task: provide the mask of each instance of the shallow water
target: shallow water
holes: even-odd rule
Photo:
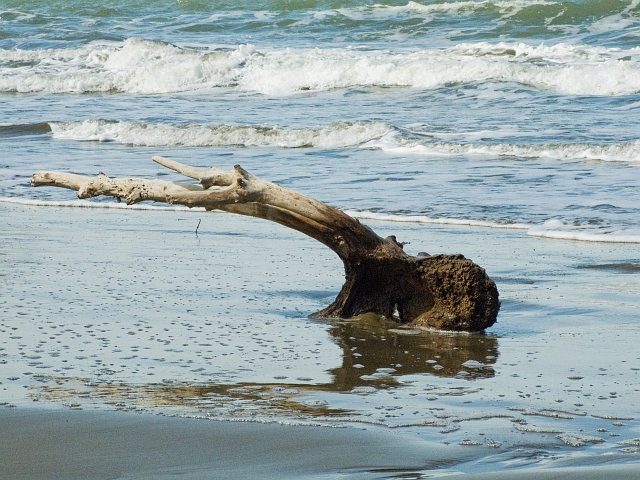
[[[110,409],[214,419],[404,430],[427,441],[478,449],[477,461],[456,466],[457,471],[478,472],[559,462],[564,458],[632,458],[638,447],[638,313],[640,254],[640,114],[639,2],[555,1],[548,0],[429,2],[290,2],[110,1],[99,6],[80,0],[47,3],[10,0],[0,7],[0,225],[0,403],[22,407]],[[462,253],[484,267],[498,284],[503,304],[497,324],[481,336],[412,331],[371,318],[339,322],[311,321],[307,315],[328,305],[342,284],[342,265],[328,250],[296,233],[253,219],[142,205],[130,209],[109,200],[77,201],[71,191],[30,188],[29,178],[38,169],[183,180],[149,160],[157,154],[195,165],[229,168],[238,163],[255,174],[349,211],[384,235],[396,234],[410,253]]]
[[[308,319],[308,315],[329,303],[341,285],[341,264],[330,252],[311,240],[265,222],[228,215],[180,211],[133,211],[4,205],[1,210],[9,226],[2,232],[3,282],[0,366],[4,406],[111,410],[195,417],[200,419],[377,429],[399,428],[426,441],[477,448],[478,463],[455,466],[454,471],[465,471],[496,470],[551,463],[568,458],[609,454],[634,455],[639,435],[637,403],[640,358],[630,346],[639,340],[637,302],[640,280],[628,272],[629,258],[640,259],[640,250],[632,245],[577,242],[570,254],[558,247],[558,241],[522,236],[516,231],[415,224],[371,223],[380,234],[395,233],[413,248],[450,253],[461,251],[485,266],[500,288],[502,305],[498,323],[483,335],[416,331],[372,317],[331,322]]]

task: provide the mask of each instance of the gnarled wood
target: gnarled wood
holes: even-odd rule
[[[483,269],[461,255],[439,255],[414,257],[406,254],[393,236],[383,239],[353,217],[323,203],[252,175],[237,164],[231,172],[214,168],[197,168],[156,156],[153,161],[200,182],[196,184],[132,178],[109,178],[101,172],[96,178],[61,172],[40,172],[33,174],[32,186],[53,186],[76,190],[78,198],[88,198],[103,195],[124,199],[128,205],[146,200],[223,211],[270,220],[304,233],[332,249],[344,262],[346,279],[341,291],[333,303],[313,316],[328,318],[347,318],[370,312],[416,326],[454,331],[481,331],[495,323],[499,307],[497,287]]]

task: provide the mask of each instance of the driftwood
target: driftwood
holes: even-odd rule
[[[128,205],[146,200],[229,212],[273,221],[306,234],[332,249],[344,263],[346,281],[334,302],[312,316],[322,318],[348,318],[371,312],[414,326],[453,331],[481,331],[495,323],[500,304],[496,286],[483,269],[461,255],[422,255],[415,257],[404,253],[403,245],[392,236],[383,239],[356,219],[323,203],[252,175],[237,165],[230,172],[214,168],[195,168],[156,155],[153,160],[161,165],[199,181],[199,185],[186,183],[130,178],[109,178],[101,172],[96,178],[61,172],[39,172],[34,174],[31,181],[32,186],[54,186],[75,190],[81,199],[104,195],[124,199]]]

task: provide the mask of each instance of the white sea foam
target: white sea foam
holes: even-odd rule
[[[425,5],[414,1],[409,1],[407,5],[403,6],[391,6],[375,5],[374,9],[383,13],[390,12],[408,12],[414,15],[453,14],[459,14],[470,13],[491,8],[497,9],[505,18],[513,15],[528,7],[544,5],[555,5],[556,2],[544,0],[515,0],[511,1],[491,0],[484,0],[482,1],[457,1],[429,4]]]
[[[432,17],[440,15],[471,15],[476,12],[485,10],[497,10],[503,19],[509,18],[526,8],[536,6],[550,6],[558,3],[546,0],[483,0],[481,1],[450,1],[439,3],[424,4],[414,1],[410,1],[405,5],[386,5],[378,4],[313,12],[313,19],[322,21],[328,17],[339,15],[355,21],[361,21],[369,19],[385,19],[409,15],[413,17],[424,18],[428,20]],[[299,23],[311,23],[308,21],[303,21]]]
[[[397,215],[363,211],[345,210],[347,214],[359,219],[391,222],[433,224],[519,230],[526,231],[526,235],[552,239],[607,243],[640,243],[640,230],[586,230],[575,227],[559,220],[550,220],[541,225],[535,225],[519,223],[504,223],[480,220],[448,218],[435,218],[418,215]],[[30,206],[64,207],[71,208],[117,209],[140,210],[205,212],[204,208],[196,207],[191,209],[181,206],[172,206],[153,204],[142,204],[128,205],[124,203],[110,202],[98,202],[87,200],[74,200],[60,201],[33,199],[18,197],[0,197],[0,202]]]
[[[237,82],[240,89],[270,94],[285,94],[301,90],[322,90],[360,86],[410,87],[428,89],[456,83],[493,82],[514,82],[541,90],[574,95],[619,95],[640,92],[640,48],[625,50],[560,44],[553,46],[540,45],[536,47],[523,44],[479,44],[461,44],[451,48],[439,50],[425,50],[409,53],[367,52],[348,50],[324,50],[276,51],[253,57],[246,64]]]
[[[364,220],[368,219],[382,221],[406,223],[417,223],[464,226],[519,230],[523,230],[529,236],[548,238],[552,239],[607,243],[640,243],[640,230],[588,229],[577,227],[556,219],[548,221],[541,225],[536,225],[520,223],[503,223],[491,221],[449,218],[434,218],[425,216],[405,215],[384,214],[373,212],[347,210],[345,213],[357,218]]]
[[[555,219],[548,221],[541,225],[532,226],[526,233],[530,236],[568,240],[611,243],[640,243],[640,230],[636,229],[623,230],[605,229],[598,230],[592,229],[582,229],[566,223],[559,220]]]
[[[110,91],[143,94],[182,92],[230,85],[234,84],[237,68],[256,51],[250,46],[241,46],[232,51],[218,51],[203,53],[195,50],[183,49],[165,43],[131,38],[120,44],[90,44],[76,49],[20,50],[0,50],[0,91],[62,93],[106,92]]]
[[[640,162],[640,139],[630,143],[593,145],[587,144],[539,144],[521,145],[504,143],[494,144],[473,144],[409,139],[397,132],[390,132],[380,139],[371,141],[362,145],[362,148],[376,148],[388,153],[403,154],[414,154],[434,156],[475,155],[497,157],[544,158],[562,160],[593,160],[636,163]]]
[[[136,122],[97,120],[86,120],[74,122],[49,122],[53,138],[60,140],[115,142],[129,145],[157,147],[162,146],[235,146],[292,148],[311,147],[327,149],[357,147],[368,149],[379,149],[388,153],[439,156],[471,155],[476,156],[531,158],[546,158],[558,160],[589,160],[640,163],[640,141],[618,144],[543,144],[473,143],[478,137],[507,138],[511,135],[522,136],[522,132],[514,131],[455,133],[422,132],[414,134],[408,130],[399,129],[384,122],[353,122],[340,121],[323,127],[286,127],[263,125],[232,125],[222,124],[202,125],[198,124],[172,125]],[[439,140],[440,137],[449,138],[461,137],[472,141],[458,143]],[[427,138],[415,140],[417,135]]]
[[[453,225],[467,226],[508,229],[528,230],[532,225],[516,223],[501,223],[489,221],[468,219],[436,218],[419,215],[405,215],[385,214],[373,212],[348,210],[344,212],[358,219],[369,219],[381,221],[385,221],[407,223],[419,223],[430,224]]]
[[[635,16],[633,11],[640,5],[640,0],[632,0],[626,8],[618,12],[599,19],[587,27],[587,30],[592,33],[600,33],[605,32],[626,30],[628,31],[637,25],[637,18]]]
[[[101,120],[86,120],[79,122],[50,123],[54,138],[84,141],[112,141],[125,144],[144,146],[270,146],[286,148],[311,147],[324,148],[342,148],[360,145],[373,139],[380,138],[392,129],[390,125],[380,122],[338,122],[327,126],[315,128],[289,128],[273,126],[235,125],[190,125],[178,126],[137,122],[113,122]]]
[[[0,91],[62,93],[105,92],[109,91],[137,94],[157,94],[204,90],[232,86],[240,90],[257,92],[268,95],[286,95],[305,90],[319,91],[360,86],[410,87],[428,89],[456,83],[511,82],[541,90],[570,95],[622,95],[640,92],[640,47],[628,50],[567,44],[533,46],[520,43],[467,43],[444,49],[430,49],[411,52],[365,51],[353,49],[295,49],[260,51],[249,45],[242,45],[233,50],[206,50],[175,47],[166,43],[129,38],[122,44],[90,44],[74,49],[48,50],[0,50]]]
[[[85,208],[108,209],[148,210],[161,211],[182,211],[203,212],[207,211],[203,208],[199,207],[190,208],[177,205],[177,206],[153,204],[141,204],[127,205],[123,202],[118,204],[115,200],[111,203],[90,201],[77,199],[73,200],[60,201],[33,199],[18,197],[0,197],[0,202],[14,204],[30,206],[64,207],[69,208]]]

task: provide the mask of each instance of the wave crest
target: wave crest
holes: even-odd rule
[[[212,125],[200,125],[194,124],[178,126],[137,122],[116,122],[101,120],[86,120],[81,122],[51,122],[50,126],[54,138],[84,141],[112,141],[125,144],[141,146],[235,146],[297,148],[305,147],[328,148],[343,148],[356,146],[381,137],[390,131],[392,127],[382,122],[349,122],[341,121],[327,126],[315,128],[290,128],[273,126],[231,125],[220,124]]]
[[[619,230],[611,229],[588,229],[577,227],[557,219],[553,219],[539,225],[500,222],[485,220],[450,218],[437,218],[418,215],[406,215],[386,214],[363,211],[346,211],[346,213],[356,218],[392,222],[433,224],[519,230],[525,231],[528,236],[540,237],[552,239],[605,243],[640,243],[640,230],[636,229]]]
[[[91,44],[75,49],[47,50],[0,50],[0,91],[60,93],[115,92],[138,94],[160,94],[208,90],[220,87],[234,87],[240,90],[272,95],[287,95],[302,91],[321,91],[338,88],[385,86],[433,89],[448,85],[484,82],[511,82],[535,89],[570,95],[622,95],[640,92],[640,46],[629,50],[579,45],[532,46],[520,43],[490,43],[461,44],[447,49],[430,49],[407,53],[345,49],[290,49],[258,52],[252,45],[243,45],[231,50],[205,50],[182,48],[160,42],[130,38],[120,45]]]
[[[326,126],[314,127],[285,127],[269,125],[237,125],[221,124],[203,125],[197,124],[175,125],[103,120],[85,120],[76,122],[52,122],[48,123],[54,139],[63,140],[113,142],[129,145],[151,147],[170,147],[175,146],[198,147],[224,147],[229,146],[295,148],[313,147],[327,149],[348,148],[379,149],[386,153],[433,156],[437,157],[458,156],[508,157],[533,159],[544,158],[563,161],[582,160],[640,163],[640,139],[630,143],[604,144],[567,143],[563,144],[530,144],[474,142],[477,137],[508,137],[512,134],[521,136],[522,132],[496,131],[469,132],[456,134],[417,133],[382,122],[355,122],[339,121]],[[18,127],[39,133],[47,131],[44,123],[33,126],[2,127],[10,133]],[[440,140],[441,136],[446,138],[452,136],[469,137],[470,143],[459,143]]]
[[[558,160],[592,160],[636,163],[640,162],[640,139],[630,143],[608,144],[538,144],[522,145],[505,143],[495,144],[471,144],[447,142],[434,140],[416,140],[396,132],[392,132],[377,140],[373,140],[361,146],[365,148],[378,149],[388,153],[401,154],[413,154],[433,156],[446,156],[467,155],[497,157],[535,158],[546,158]]]
[[[116,92],[142,94],[173,93],[234,85],[235,69],[242,65],[256,50],[250,46],[241,46],[232,51],[218,51],[203,53],[196,50],[180,48],[166,43],[133,38],[125,41],[122,45],[108,44],[90,44],[76,49],[18,50],[0,50],[0,91],[59,93]]]

